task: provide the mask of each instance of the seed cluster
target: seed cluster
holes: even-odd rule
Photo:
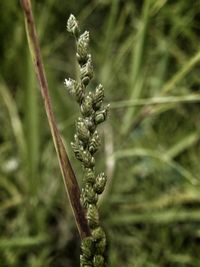
[[[95,161],[94,154],[97,152],[100,145],[100,138],[96,129],[99,124],[105,121],[107,116],[109,105],[105,107],[103,105],[104,93],[104,89],[101,84],[97,86],[94,92],[86,90],[89,83],[93,76],[93,66],[91,56],[88,52],[89,42],[89,32],[87,31],[80,35],[80,30],[76,18],[71,14],[67,23],[67,30],[75,36],[77,48],[76,55],[80,70],[80,81],[76,81],[72,79],[65,79],[65,85],[70,94],[73,96],[80,106],[81,117],[79,117],[76,123],[76,133],[74,136],[74,141],[71,143],[75,156],[82,164],[84,172],[83,182],[83,186],[81,194],[81,202],[86,211],[86,214],[89,226],[91,230],[91,235],[82,240],[81,248],[82,252],[80,259],[81,267],[104,267],[105,265],[104,255],[106,244],[106,237],[104,232],[99,223],[99,215],[97,207],[98,196],[103,192],[107,179],[104,173],[96,175],[95,170]]]

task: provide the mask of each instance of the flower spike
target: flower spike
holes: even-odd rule
[[[88,266],[95,267],[105,267],[104,255],[106,246],[106,237],[104,232],[100,225],[100,220],[97,205],[98,197],[104,190],[107,179],[104,173],[95,174],[95,161],[94,154],[98,151],[101,141],[97,129],[98,125],[106,120],[109,106],[103,107],[104,93],[104,88],[100,83],[92,93],[87,88],[87,87],[93,77],[93,65],[91,55],[88,51],[89,49],[89,32],[87,31],[81,34],[78,25],[76,18],[72,15],[70,15],[67,25],[67,30],[74,35],[76,42],[76,55],[79,66],[80,73],[79,82],[72,79],[65,79],[64,83],[68,91],[76,100],[80,108],[81,117],[77,119],[76,128],[76,133],[74,136],[74,142],[71,143],[75,156],[82,164],[84,172],[83,185],[81,193],[81,202],[86,211],[86,215],[92,235],[82,240],[81,248],[82,252],[80,259],[80,264],[84,267]]]

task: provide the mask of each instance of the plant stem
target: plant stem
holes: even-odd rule
[[[82,239],[85,237],[90,235],[90,230],[86,219],[84,210],[81,205],[80,200],[80,190],[73,170],[66,151],[59,132],[57,126],[55,118],[53,113],[52,106],[49,93],[48,85],[43,64],[41,56],[40,48],[38,39],[30,0],[21,0],[22,7],[24,12],[27,36],[28,39],[30,52],[33,60],[36,74],[38,79],[47,117],[58,158],[65,186],[70,202],[74,215],[79,233]]]
[[[199,102],[200,100],[200,94],[189,94],[191,95],[175,96],[158,97],[148,98],[143,98],[130,100],[126,100],[111,102],[111,109],[124,108],[131,108],[135,106],[143,106],[156,105],[167,104],[178,103],[176,104],[183,103],[192,103]]]

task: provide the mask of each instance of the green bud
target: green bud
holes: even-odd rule
[[[94,170],[89,168],[85,168],[85,172],[83,180],[85,184],[88,183],[92,184],[92,185],[94,184],[96,180]]]
[[[95,163],[95,161],[94,156],[93,158],[89,151],[84,151],[83,154],[83,159],[82,161],[85,167],[90,168],[94,167]]]
[[[81,243],[81,249],[83,254],[87,259],[91,259],[93,255],[94,249],[94,242],[92,237],[90,236],[85,238],[84,238]]]
[[[87,95],[85,99],[83,101],[81,105],[81,112],[83,116],[89,116],[94,112],[92,106],[92,98],[90,94],[88,95]]]
[[[84,167],[89,168],[93,168],[95,164],[95,160],[92,156],[89,151],[85,150],[84,149],[81,145],[76,142],[71,142],[71,145],[76,158],[83,163]]]
[[[75,83],[75,96],[76,100],[78,103],[82,103],[83,100],[85,95],[84,89],[82,85],[78,83]]]
[[[94,229],[96,227],[99,225],[99,216],[97,208],[95,205],[90,204],[88,207],[87,213],[87,217],[88,221],[90,227]]]
[[[84,190],[84,198],[87,203],[92,204],[96,204],[98,199],[98,197],[97,193],[96,193],[91,185],[87,184]]]
[[[85,144],[87,144],[90,137],[90,133],[86,126],[84,122],[78,121],[76,125],[77,133],[78,138]]]
[[[80,143],[78,139],[77,135],[74,136],[75,141],[70,143],[72,144],[71,145],[76,158],[82,162],[83,160],[83,154],[84,150],[82,145]]]
[[[64,83],[69,93],[74,97],[75,97],[76,101],[79,103],[81,103],[83,99],[85,94],[83,86],[74,80],[70,78],[69,79],[65,79]]]
[[[104,89],[102,85],[100,83],[99,87],[98,85],[93,95],[93,107],[95,111],[100,109],[101,106],[103,101],[104,95]]]
[[[87,62],[88,58],[88,53],[89,37],[89,32],[87,31],[85,31],[79,38],[77,42],[77,58],[79,62],[79,64],[83,65],[84,64]]]
[[[95,123],[98,124],[99,124],[105,121],[107,117],[108,111],[110,105],[107,105],[107,107],[101,110],[96,112],[95,115]]]
[[[104,173],[101,173],[96,177],[96,181],[94,185],[94,189],[97,194],[101,194],[104,190],[106,184],[107,178]]]
[[[96,126],[92,117],[88,117],[86,118],[85,119],[85,123],[87,126],[87,127],[91,133],[95,133],[94,132],[96,128]],[[93,114],[93,109],[92,112]]]
[[[86,255],[81,255],[80,258],[80,263],[81,267],[93,267],[93,265],[92,260],[89,259],[84,256]]]
[[[86,87],[92,78],[93,76],[93,67],[91,57],[91,55],[88,55],[88,59],[86,63],[80,68],[81,78],[82,83],[83,83]]]
[[[93,259],[93,263],[94,265],[92,266],[97,267],[104,267],[105,265],[104,264],[104,260],[103,256],[99,255],[95,255]]]
[[[98,255],[99,254],[103,255],[105,251],[106,247],[106,238],[104,238],[100,240],[95,244],[95,251]]]
[[[89,144],[88,148],[91,154],[94,154],[98,149],[100,145],[100,138],[97,131],[95,131],[89,143]]]
[[[95,242],[99,242],[97,241],[101,240],[105,239],[105,233],[101,227],[100,226],[96,228],[92,231],[92,236]]]
[[[88,203],[85,198],[84,192],[84,188],[81,189],[80,200],[81,204],[83,207],[83,208],[87,209],[88,205]]]

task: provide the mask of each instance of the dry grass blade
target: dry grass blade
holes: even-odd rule
[[[87,237],[90,233],[84,211],[80,203],[80,192],[78,184],[63,143],[56,124],[55,118],[53,112],[50,98],[49,94],[48,85],[42,61],[39,44],[36,31],[35,26],[30,0],[21,0],[21,2],[24,13],[27,35],[29,43],[29,46],[32,57],[34,63],[35,69],[40,86],[40,90],[44,101],[45,109],[51,131],[59,162],[66,190],[68,194],[76,222],[81,238]]]

